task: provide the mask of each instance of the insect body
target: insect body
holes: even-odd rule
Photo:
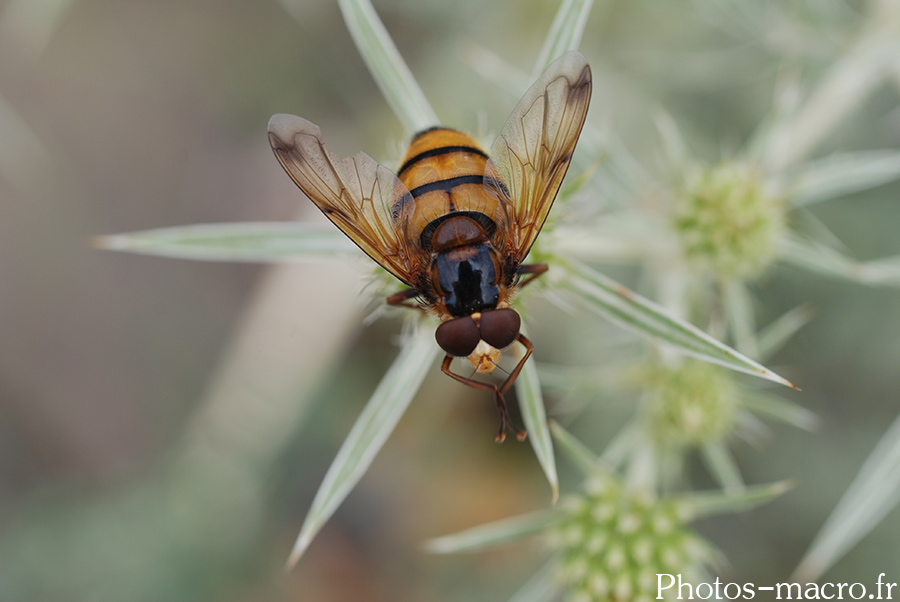
[[[269,122],[269,140],[282,167],[325,215],[369,256],[410,288],[388,298],[388,304],[408,305],[414,300],[441,320],[435,340],[446,353],[441,370],[457,381],[493,393],[501,420],[497,441],[503,441],[507,424],[512,428],[504,398],[533,350],[533,345],[520,331],[520,316],[509,305],[516,291],[548,267],[523,263],[547,216],[567,170],[587,112],[591,89],[590,69],[581,53],[571,52],[556,60],[526,93],[509,118],[489,155],[467,134],[438,126],[415,135],[396,175],[363,153],[341,160],[326,149],[319,128],[303,118],[275,114]],[[487,384],[450,371],[453,358],[466,356],[478,372],[492,372],[503,349],[518,341],[526,352],[502,385]],[[525,431],[515,430],[520,441]]]

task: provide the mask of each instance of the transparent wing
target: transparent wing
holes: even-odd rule
[[[268,126],[269,141],[278,160],[292,179],[324,214],[333,223],[368,255],[389,272],[409,286],[415,282],[413,262],[391,212],[395,204],[410,192],[392,172],[361,151],[353,157],[341,159],[327,150],[321,136],[320,128],[307,120],[291,115],[279,114],[272,117]]]
[[[513,111],[492,149],[491,157],[486,168],[486,184],[489,194],[508,197],[507,205],[512,223],[508,240],[510,253],[519,261],[524,259],[542,228],[568,168],[587,113],[591,92],[591,72],[586,59],[581,53],[572,51],[555,60],[535,83],[531,86]]]

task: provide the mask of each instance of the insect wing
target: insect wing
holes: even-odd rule
[[[581,53],[572,51],[555,60],[535,83],[530,87],[511,114],[493,147],[486,169],[486,187],[489,194],[502,199],[506,197],[512,222],[509,240],[510,253],[519,261],[524,259],[542,228],[568,168],[587,113],[591,92],[591,71],[585,58]]]
[[[334,224],[370,257],[397,278],[411,287],[415,279],[408,249],[395,224],[391,212],[396,200],[410,192],[393,173],[363,152],[343,160],[327,150],[321,136],[320,128],[307,120],[291,115],[279,114],[272,117],[268,126],[269,141],[278,160],[295,183]]]

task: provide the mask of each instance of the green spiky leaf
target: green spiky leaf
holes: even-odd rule
[[[295,564],[311,542],[314,537],[361,478],[394,428],[418,389],[436,356],[438,348],[429,329],[420,326],[410,338],[378,386],[355,423],[328,471],[314,499],[288,561],[289,566]]]
[[[341,256],[353,256],[358,254],[358,250],[347,237],[331,226],[321,226],[298,222],[251,222],[245,223],[200,224],[148,230],[97,237],[93,242],[97,248],[173,258],[209,261],[253,262],[278,262]]]
[[[797,389],[792,383],[765,367],[715,339],[694,326],[673,316],[660,306],[637,294],[622,285],[582,264],[570,261],[567,265],[569,287],[591,309],[598,312],[619,324],[658,341],[665,343],[689,355],[738,371],[753,375]]]

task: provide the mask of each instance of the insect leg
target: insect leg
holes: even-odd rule
[[[526,361],[529,358],[533,351],[534,347],[530,340],[520,333],[517,337],[517,339],[526,349],[525,353],[515,368],[510,374],[504,384],[500,387],[498,392],[502,395],[510,388],[518,376]]]
[[[499,390],[496,385],[477,381],[452,372],[450,366],[454,356],[446,355],[441,366],[442,372],[457,381],[477,389],[492,392],[500,420],[500,425],[495,441],[501,444],[505,439],[506,426],[515,432],[518,440],[523,441],[527,434],[524,430],[518,428],[511,419],[503,393],[508,390],[521,368],[523,362],[531,352],[533,346],[529,341],[526,347],[531,346],[526,355],[511,375]]]
[[[528,264],[519,266],[517,273],[520,276],[526,276],[526,278],[521,281],[519,285],[520,288],[531,282],[544,273],[548,271],[549,267],[545,264]]]
[[[534,347],[528,338],[521,334],[518,334],[517,339],[526,349],[525,353],[513,371],[511,372],[506,380],[497,391],[499,399],[498,403],[502,405],[502,410],[511,429],[515,431],[518,440],[523,441],[527,434],[525,430],[517,428],[510,419],[503,395],[509,390],[517,378],[527,360],[533,352]],[[546,266],[539,266],[544,268],[539,274],[546,270]]]
[[[415,289],[408,289],[389,296],[386,300],[388,305],[397,306],[401,306],[422,311],[425,311],[421,305],[407,302],[418,297],[418,291]]]

